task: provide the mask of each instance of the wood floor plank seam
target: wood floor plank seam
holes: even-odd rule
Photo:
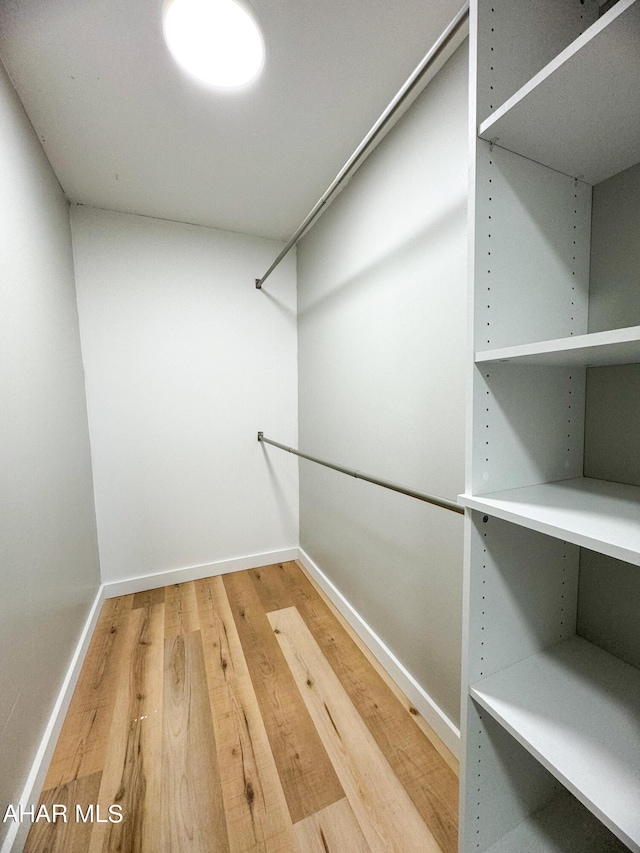
[[[88,849],[93,825],[77,819],[77,806],[86,816],[89,807],[97,801],[102,773],[97,772],[74,780],[43,792],[39,804],[47,807],[49,814],[53,813],[53,804],[67,808],[68,822],[38,822],[34,824],[27,838],[23,853],[68,853],[68,851],[84,851]]]
[[[188,850],[197,853],[228,853],[229,846],[226,819],[224,811],[215,737],[207,687],[204,654],[200,631],[192,631],[165,638],[164,673],[164,708],[162,734],[162,824],[163,830],[161,850],[174,851]]]
[[[400,853],[441,853],[441,849],[402,785],[376,744],[367,727],[340,683],[296,608],[291,607],[270,612],[269,620],[344,789],[348,801],[370,847]]]
[[[123,636],[125,627],[131,608],[133,596],[123,596],[105,601],[81,670],[44,784],[45,790],[50,789],[102,770],[114,706],[115,686],[124,655]]]
[[[326,605],[297,562],[292,561],[278,566],[279,582],[286,586],[299,612],[395,773],[402,782],[426,823],[430,826],[444,853],[457,853],[457,827],[458,779],[449,766],[409,715],[406,708],[389,688],[342,626],[334,613]],[[274,571],[262,571],[262,583],[267,584]]]
[[[282,571],[284,567],[284,563],[280,563],[250,570],[248,571],[266,613],[295,605],[291,592],[282,581]]]
[[[143,607],[152,606],[156,604],[164,604],[166,596],[166,586],[140,592],[133,595],[132,609],[137,609]]]
[[[196,589],[210,696],[231,853],[249,853],[254,850],[270,853],[295,853],[297,847],[290,815],[240,641],[222,579],[218,577],[196,582]]]
[[[428,739],[456,776],[460,773],[459,761],[442,741],[430,724],[424,718],[391,676],[387,670],[322,588],[300,559],[281,564],[283,569],[298,570],[297,575],[305,579],[309,587],[313,590],[347,636],[357,648],[374,671],[404,708],[410,713],[412,721]]]
[[[296,562],[292,561],[108,599],[103,605],[54,754],[39,803],[97,806],[103,818],[111,804],[123,806],[123,823],[35,823],[24,848],[27,853],[289,853],[453,853],[457,848],[457,778],[409,714],[410,703],[377,672],[336,613]]]
[[[247,572],[224,575],[223,581],[249,670],[293,823],[344,797],[344,792],[273,633],[257,592]]]
[[[295,824],[295,831],[300,853],[340,853],[345,850],[348,844],[348,853],[372,853],[372,849],[367,842],[349,804],[348,800],[344,798]]]
[[[188,633],[200,629],[195,591],[195,586],[193,582],[172,584],[165,588],[165,637],[170,638],[182,633]]]
[[[126,629],[126,646],[129,651],[127,667],[123,667],[119,681],[98,800],[101,813],[106,815],[111,804],[122,807],[123,819],[121,823],[94,823],[88,853],[120,850],[141,853],[157,849],[158,838],[157,834],[160,791],[159,765],[161,742],[164,624],[164,604],[132,610],[128,617]]]

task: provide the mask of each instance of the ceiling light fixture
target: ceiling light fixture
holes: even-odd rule
[[[183,69],[203,83],[222,88],[235,88],[246,85],[257,78],[264,64],[265,50],[262,35],[255,19],[244,6],[234,0],[172,0],[167,7],[164,16],[164,36],[172,56]]]

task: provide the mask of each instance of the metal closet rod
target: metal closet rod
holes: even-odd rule
[[[464,509],[453,501],[444,498],[419,491],[394,482],[375,477],[357,470],[349,468],[309,455],[291,447],[264,437],[263,431],[257,434],[258,441],[278,448],[310,461],[352,477],[366,481],[382,487],[420,500],[460,514],[464,514]]]
[[[469,13],[469,5],[467,1],[460,11],[451,22],[407,80],[342,168],[332,183],[301,224],[265,273],[260,279],[255,279],[255,287],[260,290],[263,284],[319,215],[340,186],[361,164],[361,159],[373,145],[404,103],[420,84],[427,72],[467,21]]]

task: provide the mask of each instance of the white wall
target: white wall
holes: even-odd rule
[[[0,350],[0,632],[0,804],[16,803],[100,581],[99,575],[83,370],[81,361],[67,202],[0,63]],[[9,825],[0,825],[0,840]]]
[[[283,457],[271,468],[257,439],[257,430],[297,441],[297,401],[295,255],[290,256],[269,281],[269,290],[257,291],[254,284],[280,249],[280,243],[201,227],[83,207],[73,207],[72,224],[83,354],[85,364],[102,577],[105,582],[298,546],[298,469],[292,457]]]
[[[464,486],[464,363],[466,310],[467,100],[467,44],[460,48],[298,247],[299,363],[299,446],[307,452],[386,478],[454,499]],[[459,721],[463,517],[301,461],[300,466],[301,545],[404,664],[451,720]]]

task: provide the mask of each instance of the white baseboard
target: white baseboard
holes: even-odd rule
[[[262,566],[297,559],[300,553],[297,546],[288,549],[252,555],[196,566],[150,574],[101,584],[98,590],[64,679],[32,765],[19,802],[20,806],[27,807],[32,803],[37,804],[55,746],[67,713],[86,653],[98,619],[102,604],[107,598],[139,592],[158,587]],[[7,834],[0,849],[0,853],[20,853],[24,847],[31,822],[17,823],[9,822]]]
[[[183,583],[224,574],[297,559],[299,551],[297,547],[235,558],[202,565],[188,567],[139,576],[105,583],[105,598],[111,598],[117,596],[140,592],[177,583]]]
[[[460,730],[455,725],[353,607],[339,590],[302,548],[299,548],[299,558],[304,567],[318,584],[376,658],[455,757],[459,760],[460,750]]]
[[[240,557],[208,564],[144,575],[102,584],[98,590],[29,773],[19,804],[24,807],[38,800],[50,761],[72,697],[89,644],[95,628],[103,601],[108,598],[144,591],[158,587],[299,559],[310,574],[450,751],[458,758],[460,750],[460,731],[352,606],[302,548],[294,547],[277,551]],[[31,823],[8,823],[9,829],[0,849],[0,853],[18,853],[23,849]]]
[[[104,584],[104,598],[134,593],[162,586],[199,579],[291,560],[299,559],[365,644],[394,680],[426,721],[455,757],[459,759],[460,747],[460,731],[442,710],[322,571],[301,548],[293,547],[288,549],[236,558],[207,564],[134,577]]]
[[[45,778],[84,660],[90,642],[99,616],[104,598],[104,585],[100,585],[73,655],[36,754],[19,802],[20,807],[26,808],[31,804],[37,805]],[[31,823],[29,822],[18,823],[8,822],[8,831],[1,848],[0,853],[17,853],[23,849]]]

